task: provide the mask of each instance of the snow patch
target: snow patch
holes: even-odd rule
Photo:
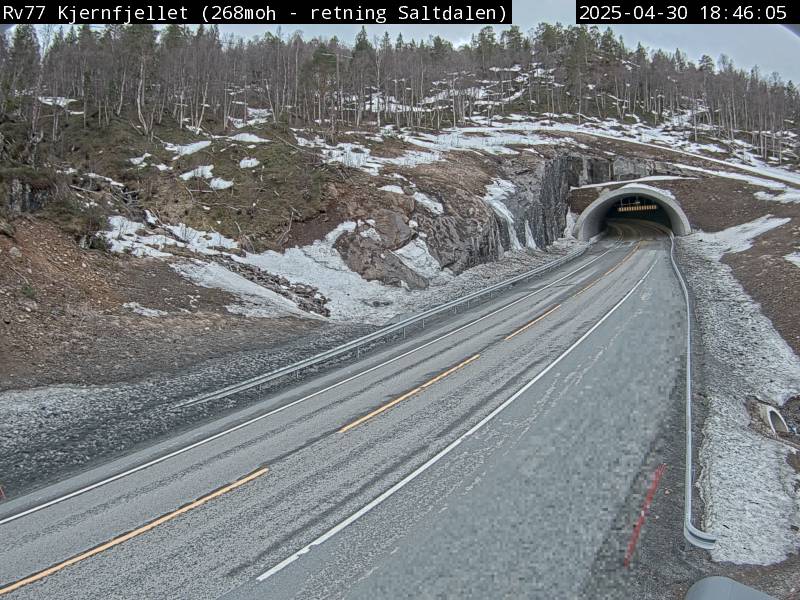
[[[223,179],[218,177],[214,177],[209,184],[212,189],[218,190],[222,190],[227,189],[233,186],[234,182]]]
[[[149,154],[151,153],[146,153],[139,157],[130,158],[129,160],[133,165],[138,166],[142,166],[145,160],[153,155]]]
[[[698,232],[691,237],[709,244],[707,253],[718,258],[727,252],[736,253],[745,251],[752,247],[752,241],[757,237],[773,229],[789,222],[791,218],[776,218],[771,215],[765,215],[750,222],[734,226],[718,232],[712,233]]]
[[[212,142],[207,140],[206,140],[184,145],[177,145],[169,143],[165,143],[165,149],[176,154],[173,160],[176,160],[181,157],[193,154],[210,146]]]
[[[145,307],[140,304],[136,302],[128,302],[123,304],[123,307],[129,309],[136,314],[146,317],[155,317],[166,316],[168,313],[164,311]]]
[[[57,106],[61,108],[66,108],[70,103],[78,101],[77,100],[64,97],[55,97],[39,96],[38,99],[40,103],[50,106]]]
[[[442,269],[440,264],[430,253],[425,240],[419,237],[415,237],[414,239],[399,249],[395,251],[395,254],[400,257],[404,264],[424,277],[429,280],[434,279],[442,275]]]
[[[245,158],[240,161],[239,166],[243,169],[254,168],[260,165],[260,161],[255,158]]]
[[[794,252],[783,257],[787,260],[795,265],[795,266],[800,267],[800,252]]]
[[[184,173],[179,176],[182,180],[187,181],[191,179],[196,178],[209,179],[213,177],[213,165],[203,165],[198,167],[188,172]]]
[[[414,200],[433,214],[437,216],[443,214],[444,208],[442,204],[423,193],[418,191],[413,194]]]
[[[226,306],[227,310],[231,313],[254,317],[283,317],[290,316],[308,318],[323,318],[303,311],[288,299],[237,274],[214,262],[204,262],[197,259],[190,262],[175,263],[170,266],[182,276],[202,287],[220,289],[239,297],[240,303]]]
[[[535,250],[537,249],[537,245],[530,226],[530,223],[526,218],[525,223],[525,244],[528,249]]]
[[[800,190],[790,189],[774,196],[766,192],[757,192],[753,195],[760,200],[771,201],[782,203],[800,203]]]
[[[270,140],[262,138],[256,135],[249,133],[241,133],[228,137],[230,140],[239,142],[248,143],[268,143]]]

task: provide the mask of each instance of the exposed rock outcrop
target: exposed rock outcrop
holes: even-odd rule
[[[384,244],[371,237],[365,237],[359,230],[341,235],[336,242],[335,246],[350,269],[360,274],[366,280],[376,280],[388,285],[399,286],[405,285],[410,289],[424,289],[428,287],[428,280],[409,267]]]
[[[514,222],[517,238],[530,248],[534,245],[542,250],[563,235],[567,209],[567,196],[569,192],[569,161],[565,156],[547,160],[532,160],[525,157],[507,161],[502,166],[506,178],[514,184],[516,190],[503,201],[514,216]]]
[[[0,206],[7,215],[14,217],[24,213],[34,212],[40,210],[53,199],[55,192],[55,185],[40,177],[30,176],[26,173],[27,169],[12,169],[0,173]]]

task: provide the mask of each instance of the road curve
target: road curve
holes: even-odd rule
[[[148,598],[481,597],[520,596],[550,598],[576,595],[655,434],[680,374],[686,314],[669,261],[667,238],[627,223],[619,227],[622,239],[600,242],[580,259],[353,363],[264,398],[250,408],[0,506],[0,596],[14,598]],[[173,457],[129,474],[130,469],[172,452]],[[127,475],[93,489],[91,485],[122,473]]]

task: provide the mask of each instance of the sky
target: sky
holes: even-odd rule
[[[695,61],[705,53],[716,59],[723,53],[728,55],[738,67],[748,69],[756,64],[765,76],[777,71],[784,80],[800,81],[800,29],[796,35],[784,27],[775,25],[664,25],[632,24],[611,27],[617,34],[622,36],[627,46],[634,47],[640,42],[648,48],[672,51],[679,48]],[[526,32],[541,22],[560,22],[564,24],[575,24],[575,3],[563,0],[512,0],[513,22]],[[369,36],[382,36],[388,30],[393,38],[401,31],[405,38],[425,39],[437,33],[458,45],[469,41],[471,35],[481,28],[477,25],[367,25]],[[320,36],[329,37],[335,35],[344,40],[353,40],[361,25],[283,25],[282,30],[287,33],[300,29],[306,37]],[[248,37],[260,35],[267,31],[275,31],[278,26],[256,25],[221,25],[221,31]]]
[[[784,80],[800,81],[800,38],[781,26],[773,25],[661,25],[636,24],[611,27],[617,34],[622,36],[627,46],[631,47],[640,42],[651,49],[660,48],[671,51],[679,48],[695,61],[705,53],[716,59],[723,53],[731,57],[737,66],[748,69],[757,64],[765,75],[777,71]],[[575,24],[575,3],[563,0],[512,0],[513,23],[525,31],[536,26],[540,22],[560,22],[564,24]],[[471,35],[479,30],[479,25],[374,25],[366,27],[370,36],[382,36],[387,29],[393,38],[401,31],[406,39],[413,37],[419,39],[438,34],[457,44],[469,41]],[[344,40],[353,40],[361,25],[283,25],[283,32],[303,31],[305,37],[321,36],[328,37],[335,35]],[[223,25],[220,30],[249,37],[269,30],[276,31],[277,27],[261,25]]]

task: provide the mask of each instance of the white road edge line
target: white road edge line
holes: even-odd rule
[[[347,518],[302,548],[256,578],[257,582],[262,582],[285,568],[307,553],[314,547],[323,543],[369,512],[422,474],[457,447],[466,439],[481,429],[541,379],[593,333],[599,327],[634,293],[645,280],[658,262],[656,260],[625,296],[620,300],[599,320],[585,333],[565,351],[555,359],[526,384],[465,433],[404,478]]]
[[[87,486],[5,518],[0,519],[1,526],[91,491],[109,484],[170,459],[230,434],[338,387],[421,350],[499,313],[551,287],[592,264],[616,248],[616,246],[611,248],[562,277],[524,296],[517,300],[424,344],[395,357],[320,390],[225,430],[162,456]]]

